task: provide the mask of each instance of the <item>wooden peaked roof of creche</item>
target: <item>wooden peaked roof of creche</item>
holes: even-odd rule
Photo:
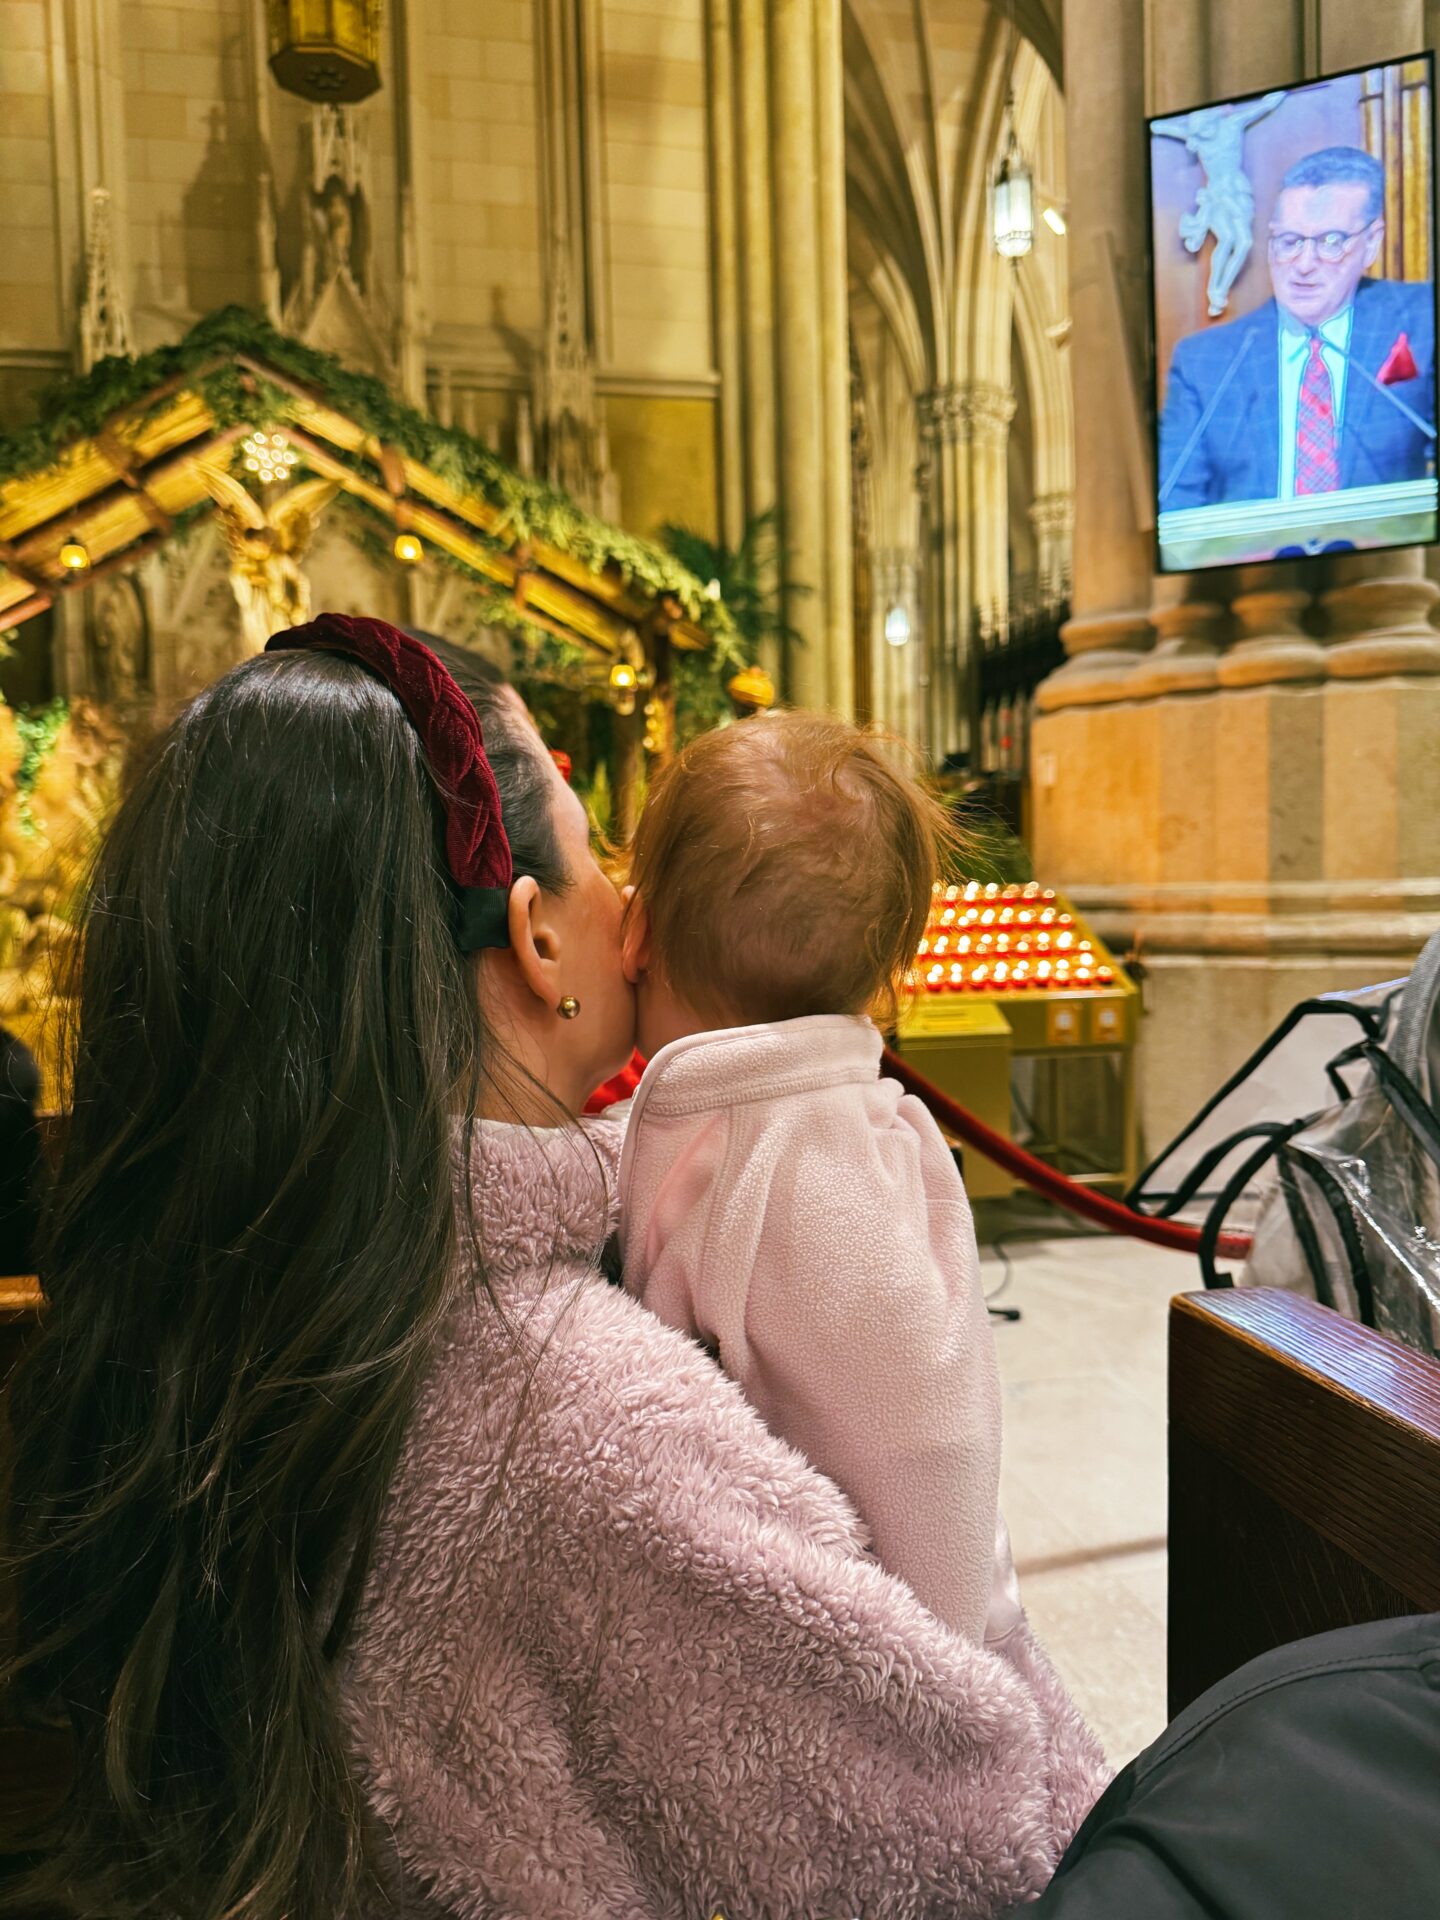
[[[517,473],[472,435],[438,424],[378,381],[286,336],[244,309],[226,308],[202,321],[182,341],[143,356],[102,360],[87,375],[58,383],[42,397],[40,419],[0,441],[0,630],[12,628],[50,606],[65,591],[142,557],[214,507],[201,465],[227,461],[230,447],[254,432],[282,428],[303,464],[384,521],[411,531],[486,588],[512,617],[602,656],[618,654],[627,641],[662,633],[680,648],[700,649],[729,630],[729,614],[673,556],[585,513],[566,495]],[[84,545],[90,565],[70,573],[59,555],[72,538]]]

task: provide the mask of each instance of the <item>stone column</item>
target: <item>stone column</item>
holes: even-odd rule
[[[1440,638],[1431,623],[1440,589],[1425,573],[1421,549],[1338,557],[1330,567],[1331,587],[1321,598],[1328,625],[1330,683],[1325,690],[1323,810],[1326,876],[1337,902],[1364,901],[1373,928],[1404,928],[1420,909],[1425,918],[1410,936],[1415,941],[1432,930],[1435,906],[1440,900],[1440,757],[1434,751],[1440,704]],[[1360,10],[1336,0],[1320,0],[1320,25],[1326,66],[1369,64],[1406,56],[1429,41],[1423,0],[1371,0]]]
[[[1141,658],[1130,678],[1129,689],[1136,697],[1162,694],[1207,691],[1216,685],[1218,653],[1217,644],[1223,633],[1224,609],[1216,602],[1180,600],[1160,603],[1151,608],[1150,619],[1158,640],[1153,652]]]
[[[914,625],[908,650],[914,654],[914,706],[915,722],[912,735],[933,764],[937,764],[943,753],[937,747],[934,706],[934,694],[937,672],[931,624],[935,616],[934,597],[931,590],[931,521],[934,487],[934,461],[925,426],[923,402],[917,400],[918,455],[914,471],[917,538],[916,607],[920,617]]]
[[[1225,609],[1216,596],[1212,576],[1169,575],[1156,578],[1151,616],[1158,640],[1154,656],[1133,676],[1132,691],[1152,696],[1207,691],[1217,684],[1226,629]],[[1225,66],[1223,52],[1212,58],[1211,38],[1219,35],[1215,16],[1228,0],[1146,0],[1145,21],[1147,111],[1153,113],[1185,112],[1214,93],[1214,75]]]
[[[846,191],[841,0],[812,0],[814,11],[820,330],[822,354],[822,431],[824,466],[824,576],[829,705],[837,714],[853,716],[856,703],[852,530],[851,387],[846,230]]]
[[[1332,565],[1333,588],[1321,597],[1335,640],[1329,655],[1331,672],[1344,679],[1396,673],[1440,673],[1440,638],[1429,625],[1429,616],[1440,596],[1440,587],[1425,577],[1424,549],[1414,548],[1381,553],[1337,557]],[[1345,0],[1318,0],[1320,33],[1326,67],[1340,68],[1378,63],[1408,56],[1427,43],[1425,0],[1367,0],[1363,8]]]
[[[1312,598],[1304,589],[1273,582],[1235,596],[1231,607],[1241,636],[1218,664],[1217,679],[1221,686],[1236,687],[1321,679],[1326,671],[1326,649],[1305,633],[1302,623]],[[1255,577],[1264,579],[1258,569]]]
[[[963,527],[969,541],[968,574],[956,685],[958,721],[956,744],[968,744],[973,755],[979,746],[978,663],[971,650],[971,609],[997,608],[1009,616],[1009,557],[1006,537],[1009,515],[1008,443],[1017,400],[1009,387],[978,379],[970,383],[964,395],[969,444],[969,507]]]
[[[746,519],[780,506],[777,466],[778,435],[775,381],[773,254],[770,161],[769,65],[765,0],[735,0],[736,160],[739,243],[740,336],[743,365],[743,458]],[[779,688],[784,679],[778,646],[762,648],[762,664]]]
[[[924,721],[917,708],[917,661],[922,651],[924,628],[921,608],[922,568],[919,554],[914,549],[876,548],[871,557],[873,591],[870,642],[874,659],[874,718],[890,732],[918,744],[924,733]],[[897,604],[906,610],[910,623],[910,639],[904,647],[889,646],[884,637],[885,614]]]
[[[395,21],[396,70],[396,159],[399,190],[398,224],[399,306],[397,336],[397,356],[401,388],[409,403],[424,408],[426,395],[426,353],[432,307],[433,255],[430,235],[432,195],[428,127],[421,82],[425,61],[424,28],[415,0],[401,0]],[[273,262],[262,262],[262,301],[273,302],[278,324],[279,271]],[[257,128],[267,162],[269,156],[268,97],[264,132]],[[261,183],[267,209],[270,191],[268,181]],[[269,73],[259,75],[260,89],[268,85]]]
[[[718,95],[728,68],[734,91],[734,127],[728,146],[736,178],[734,208],[739,267],[716,264],[722,316],[727,285],[736,287],[738,351],[723,321],[718,331],[723,375],[743,387],[743,509],[737,509],[730,480],[725,480],[727,523],[777,507],[784,541],[788,621],[801,637],[787,657],[764,660],[789,700],[848,713],[853,705],[854,667],[850,627],[851,577],[848,347],[845,266],[842,59],[838,0],[711,0],[712,84]],[[723,251],[727,209],[718,195],[716,246]],[[723,166],[727,144],[723,128],[711,138],[716,165]],[[725,433],[737,432],[735,408],[721,401]],[[726,101],[717,97],[714,114],[724,119]]]
[[[744,371],[739,209],[737,205],[735,100],[732,0],[708,0],[707,14],[710,99],[708,122],[710,140],[716,364],[720,380],[718,411],[720,530],[722,540],[733,549],[742,537],[746,514]]]
[[[129,318],[131,295],[129,189],[125,115],[126,85],[123,68],[123,28],[118,0],[77,0],[70,13],[72,67],[68,105],[74,138],[74,172],[70,172],[70,154],[57,154],[57,172],[70,175],[78,200],[76,228],[81,259],[65,263],[65,273],[82,283],[77,339],[73,343],[83,370],[105,355],[137,350]],[[68,204],[58,224],[63,238],[72,231]]]
[[[1440,640],[1430,621],[1437,594],[1414,554],[1358,556],[1196,575],[1159,584],[1150,615],[1159,644],[1137,663],[1084,678],[1078,657],[1046,686],[1034,737],[1036,865],[1048,882],[1065,887],[1112,943],[1138,942],[1147,959],[1149,1013],[1139,1064],[1148,1145],[1171,1136],[1300,998],[1404,972],[1440,913]],[[1147,0],[1146,65],[1152,111],[1181,111],[1201,101],[1409,54],[1425,41],[1420,0],[1307,0],[1306,8],[1257,8],[1252,0]],[[1096,505],[1123,499],[1123,421],[1099,425],[1077,263],[1074,339],[1077,419],[1076,617],[1097,656],[1132,635],[1141,576],[1130,527],[1115,536]],[[1134,54],[1133,13],[1117,0],[1067,0],[1067,94],[1072,152],[1071,230],[1081,255],[1085,201],[1095,180],[1101,205],[1144,207],[1144,183],[1084,120],[1087,100],[1134,129],[1133,80],[1095,76],[1096,47],[1124,67]],[[1104,221],[1121,273],[1113,304],[1124,308],[1127,250],[1113,211]],[[1096,590],[1095,543],[1113,578],[1103,597]]]
[[[779,457],[788,570],[800,590],[787,598],[786,617],[800,637],[788,665],[786,693],[797,705],[826,707],[832,692],[829,553],[826,537],[826,378],[818,212],[820,199],[815,0],[772,0],[770,13],[776,317],[776,367],[781,429]]]
[[[1323,597],[1331,638],[1328,654],[1329,673],[1339,679],[1370,678],[1397,674],[1440,674],[1440,635],[1430,623],[1430,615],[1440,597],[1440,586],[1423,575],[1421,549],[1402,550],[1397,559],[1408,564],[1405,571],[1357,579],[1328,591]]]
[[[1008,519],[1008,450],[1010,427],[1017,407],[1014,392],[993,382],[973,381],[964,394],[971,450],[971,526],[973,582],[971,597],[980,606],[1008,604],[1009,586],[1006,534]]]
[[[962,745],[964,702],[964,667],[972,608],[969,538],[968,410],[963,389],[949,383],[922,395],[918,404],[925,469],[923,518],[925,562],[925,632],[927,741],[935,763]]]
[[[1151,643],[1151,539],[1145,528],[1143,398],[1138,385],[1145,325],[1145,143],[1139,132],[1144,111],[1144,0],[1068,0],[1064,20],[1072,321],[1070,349],[1078,468],[1075,508],[1072,616],[1063,635],[1069,659],[1038,691],[1036,705],[1042,714],[1065,706],[1123,697],[1137,658]]]
[[[1037,548],[1037,573],[1042,595],[1054,601],[1061,597],[1069,583],[1074,519],[1074,496],[1071,491],[1043,494],[1032,502],[1029,512]]]

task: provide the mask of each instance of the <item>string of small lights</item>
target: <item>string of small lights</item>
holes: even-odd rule
[[[255,431],[242,441],[243,466],[246,472],[256,478],[262,485],[283,484],[290,479],[292,470],[298,462],[298,455],[282,431]]]

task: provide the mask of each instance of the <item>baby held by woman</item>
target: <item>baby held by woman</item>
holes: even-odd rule
[[[637,988],[639,1045],[650,1061],[636,1095],[620,1170],[625,1284],[661,1317],[706,1344],[772,1427],[848,1492],[883,1564],[908,1582],[934,1614],[971,1640],[1001,1641],[1021,1618],[998,1499],[1001,1423],[999,1383],[969,1204],[951,1154],[925,1106],[880,1074],[882,1037],[868,1015],[889,1005],[922,935],[947,829],[944,812],[855,728],[819,715],[791,713],[745,721],[692,742],[657,784],[638,829],[624,939],[626,972]]]

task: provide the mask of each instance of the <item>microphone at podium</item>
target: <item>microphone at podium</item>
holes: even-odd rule
[[[1437,439],[1437,428],[1395,394],[1392,387],[1370,371],[1344,343],[1323,336],[1320,327],[1308,326],[1305,330],[1308,340],[1321,340],[1322,347],[1336,353],[1344,362],[1348,370],[1358,372],[1370,386],[1433,444]]]

